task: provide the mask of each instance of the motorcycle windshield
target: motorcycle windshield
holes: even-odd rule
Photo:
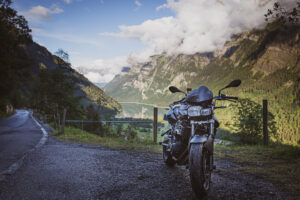
[[[213,94],[206,86],[202,86],[192,91],[186,96],[185,101],[185,102],[192,103],[200,103],[206,101],[212,100],[213,98]]]

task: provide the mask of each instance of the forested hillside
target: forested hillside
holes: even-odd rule
[[[23,46],[26,53],[32,61],[33,64],[30,66],[30,70],[34,78],[42,70],[52,71],[53,70],[59,69],[63,70],[66,75],[74,78],[77,86],[75,93],[76,96],[82,96],[80,102],[86,107],[91,104],[94,104],[94,106],[100,106],[104,112],[108,112],[112,113],[120,111],[121,109],[120,105],[116,101],[106,94],[98,87],[92,83],[85,77],[72,68],[70,64],[59,57],[50,53],[46,48],[39,45],[33,42],[33,43]],[[22,89],[31,93],[32,84],[28,84],[28,85]]]
[[[202,85],[206,85],[215,93],[226,85],[232,80],[238,78],[242,80],[242,85],[238,88],[230,89],[226,92],[231,95],[236,95],[242,98],[248,98],[260,104],[263,99],[269,99],[269,108],[275,117],[277,132],[277,138],[281,141],[295,144],[300,143],[300,70],[300,25],[284,26],[279,23],[271,23],[263,30],[254,30],[236,35],[232,36],[232,40],[227,42],[222,50],[212,52],[190,55],[157,55],[152,57],[148,63],[142,63],[135,66],[131,66],[131,70],[127,73],[123,73],[105,86],[105,91],[115,99],[125,101],[136,101],[154,104],[167,105],[174,100],[178,100],[182,96],[171,94],[168,90],[169,85],[173,85],[183,89],[190,87],[195,89]],[[233,111],[229,113],[218,113],[219,118],[233,117]]]
[[[19,15],[15,10],[10,7],[11,1],[5,0],[0,2],[0,80],[0,114],[5,113],[6,105],[11,105],[16,108],[27,107],[39,110],[45,114],[50,114],[58,111],[59,107],[66,108],[71,113],[73,108],[81,112],[73,112],[74,116],[80,117],[80,113],[84,115],[84,107],[91,105],[98,108],[103,113],[112,115],[121,110],[121,106],[113,99],[107,95],[99,88],[82,75],[75,71],[70,64],[58,56],[52,54],[45,48],[39,45],[32,40],[31,31],[25,18]],[[46,107],[52,108],[47,110]]]

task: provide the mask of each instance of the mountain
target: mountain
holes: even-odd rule
[[[178,54],[176,55],[156,55],[151,57],[149,62],[145,63],[140,63],[131,67],[128,73],[123,72],[105,86],[104,91],[120,102],[141,102],[165,106],[174,100],[182,99],[182,94],[172,94],[168,91],[168,87],[173,85],[184,90],[189,87],[194,89],[204,85],[211,89],[215,94],[231,81],[238,78],[242,80],[242,85],[237,88],[226,90],[227,94],[232,95],[237,95],[242,98],[249,98],[261,104],[262,99],[269,99],[269,109],[275,116],[277,127],[277,131],[280,140],[295,144],[300,143],[300,59],[300,26],[283,27],[275,23],[271,23],[263,30],[253,30],[232,36],[232,39],[225,44],[223,49],[214,52],[200,53],[189,55]]]
[[[61,58],[51,54],[46,48],[34,42],[22,46],[31,61],[31,64],[29,68],[31,72],[32,76],[28,77],[27,81],[23,85],[23,89],[25,96],[31,92],[31,84],[33,79],[37,76],[39,71],[43,69],[53,70],[58,68],[62,68],[66,71],[67,75],[74,77],[78,81],[77,85],[77,89],[75,93],[76,96],[83,96],[83,98],[79,101],[86,107],[91,104],[95,106],[100,106],[103,112],[108,113],[115,114],[120,111],[121,111],[121,107],[119,103],[109,96],[101,89],[95,85],[91,82],[85,77],[72,68],[69,63],[64,62]]]

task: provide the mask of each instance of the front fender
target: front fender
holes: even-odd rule
[[[214,140],[213,137],[210,136],[208,137],[204,135],[196,135],[190,140],[189,145],[190,146],[192,144],[204,144],[205,148],[206,147],[210,154],[213,154],[213,144]]]
[[[189,143],[192,144],[205,144],[203,143],[207,142],[207,136],[203,135],[195,135],[190,141]]]

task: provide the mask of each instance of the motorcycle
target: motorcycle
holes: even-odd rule
[[[168,89],[173,93],[184,93],[186,97],[169,105],[170,108],[164,117],[172,127],[165,132],[161,134],[164,138],[162,143],[163,153],[163,159],[167,166],[172,166],[176,164],[181,165],[186,165],[189,170],[192,188],[198,198],[200,198],[207,195],[211,185],[211,173],[215,168],[213,156],[215,134],[216,136],[216,130],[219,126],[219,121],[214,115],[214,109],[227,108],[224,106],[216,106],[216,100],[226,100],[236,102],[238,97],[227,96],[221,93],[222,90],[232,87],[237,87],[241,84],[241,80],[235,80],[220,90],[218,96],[213,96],[213,93],[205,86],[200,87],[187,93],[171,85]]]

